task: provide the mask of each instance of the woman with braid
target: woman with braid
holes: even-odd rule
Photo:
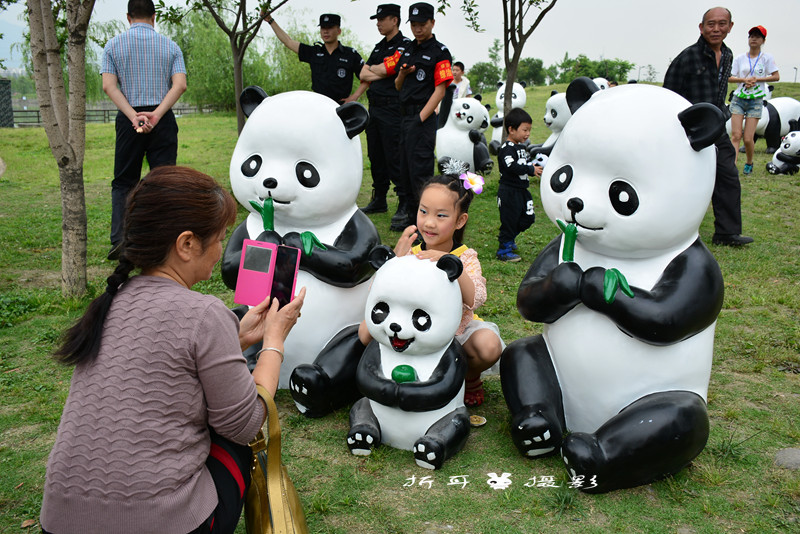
[[[83,316],[67,333],[55,356],[61,362],[75,366],[68,397],[48,464],[41,515],[42,531],[52,533],[233,532],[238,522],[249,477],[251,453],[248,445],[265,421],[266,408],[255,392],[257,383],[274,395],[278,381],[284,339],[297,320],[305,293],[304,288],[293,302],[279,310],[277,300],[267,300],[252,309],[240,320],[217,298],[190,290],[195,283],[209,278],[220,256],[227,227],[235,222],[237,203],[210,177],[189,168],[164,166],[153,169],[128,197],[119,265],[108,279],[106,291],[92,302]],[[261,356],[251,376],[240,351],[262,340]]]

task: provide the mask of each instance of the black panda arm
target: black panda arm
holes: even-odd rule
[[[220,263],[221,274],[223,281],[228,288],[235,289],[237,284],[239,268],[244,239],[249,238],[247,227],[247,219],[241,222],[232,233],[229,239]],[[280,237],[277,233],[271,231],[261,233],[256,240],[272,243],[277,245],[282,244]]]
[[[775,152],[775,156],[779,161],[793,165],[797,165],[800,161],[800,157],[787,154],[783,152]]]
[[[559,263],[559,252],[561,241],[561,234],[548,244],[539,254],[525,276],[519,288],[517,298],[517,307],[521,315],[528,320],[536,322],[552,323],[576,306],[579,302],[579,291],[582,272],[579,266],[573,262],[567,262]]]
[[[699,239],[670,262],[659,279],[650,291],[633,286],[634,297],[630,298],[619,291],[613,303],[606,303],[603,296],[603,285],[604,269],[595,267],[586,271],[581,289],[581,298],[586,306],[609,317],[625,333],[644,342],[656,345],[667,345],[681,341],[703,330],[715,321],[722,306],[724,289],[723,279],[719,266],[711,253]]]
[[[398,385],[398,403],[400,408],[406,411],[428,411],[444,407],[457,395],[463,385],[467,370],[467,362],[459,341],[454,340],[446,350],[436,368],[427,381],[421,382],[408,382]]]
[[[376,341],[370,343],[363,354],[357,370],[357,382],[359,390],[367,397],[386,406],[395,406],[407,411],[427,411],[440,408],[448,404],[462,387],[467,368],[467,364],[460,345],[455,339],[445,352],[429,380],[422,382],[411,382],[399,384],[384,375],[381,369],[380,346]]]
[[[302,254],[300,268],[322,281],[328,284],[339,287],[353,287],[369,279],[375,271],[368,262],[369,252],[380,243],[380,238],[374,225],[368,217],[358,209],[332,245],[324,244],[327,249],[314,248],[311,255]],[[302,249],[299,233],[289,233],[284,236],[284,243]]]

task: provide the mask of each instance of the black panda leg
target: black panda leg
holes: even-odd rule
[[[369,400],[364,396],[356,402],[351,409],[350,414],[350,429],[347,439],[347,443],[351,453],[355,455],[366,456],[370,454],[372,449],[380,444],[381,440],[381,436],[380,425],[372,410]]]
[[[427,431],[425,435],[418,439],[413,448],[414,455],[416,463],[421,467],[429,469],[439,469],[445,461],[462,449],[468,437],[470,428],[468,411],[464,406],[446,415],[433,424]]]
[[[681,391],[671,391],[648,395],[634,402],[598,429],[594,434],[584,433],[572,433],[565,439],[562,449],[562,457],[570,475],[583,477],[581,489],[589,493],[602,493],[617,489],[639,486],[676,473],[688,464],[703,450],[709,436],[709,423],[706,405],[702,398],[693,392]]]
[[[565,426],[561,389],[545,341],[541,335],[515,341],[507,346],[500,359],[501,383],[505,399],[511,413],[511,435],[515,445],[522,454],[528,457],[535,457],[554,454],[561,444]]]
[[[357,367],[365,348],[358,337],[358,325],[352,325],[339,332],[323,349],[312,364],[297,365],[291,374],[289,388],[292,396],[300,411],[312,418],[321,417],[361,397],[355,379]]]
[[[476,172],[488,173],[492,170],[494,163],[489,152],[489,148],[484,141],[479,141],[474,143],[473,148],[473,161],[476,168]]]

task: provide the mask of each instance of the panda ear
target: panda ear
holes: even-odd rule
[[[339,106],[336,111],[343,123],[348,136],[350,140],[366,129],[369,122],[369,114],[366,108],[361,104],[357,102],[349,102]]]
[[[725,128],[725,119],[720,109],[709,103],[698,103],[682,111],[678,114],[678,118],[682,125],[693,150],[699,151],[713,144],[722,134]]]
[[[566,93],[567,102],[571,112],[573,115],[586,102],[591,98],[592,94],[598,91],[599,89],[595,83],[588,77],[578,77],[571,82],[568,87]]]
[[[370,251],[368,258],[370,265],[376,270],[383,266],[387,261],[395,257],[394,251],[389,247],[385,245],[378,245]]]
[[[519,82],[519,84],[524,88],[528,87],[527,86],[527,83],[524,81]]]
[[[504,82],[500,81],[497,82],[497,87],[499,88],[503,86],[504,84]]]
[[[482,101],[482,95],[480,94],[475,94],[471,97],[480,102]]]
[[[559,93],[558,92],[557,90],[556,90],[552,90],[550,96],[552,96]]]
[[[447,274],[448,278],[451,282],[455,281],[461,274],[463,270],[463,265],[459,258],[451,254],[444,254],[437,262],[436,266]]]
[[[246,117],[248,117],[261,102],[269,96],[261,87],[255,86],[249,86],[244,89],[240,96],[240,105]]]

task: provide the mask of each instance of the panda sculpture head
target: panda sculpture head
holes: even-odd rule
[[[456,256],[446,255],[434,262],[411,255],[396,258],[389,247],[381,246],[372,251],[371,263],[377,270],[365,305],[365,318],[370,335],[380,344],[406,356],[427,355],[440,351],[452,342],[461,320],[462,311],[460,287],[457,280],[462,271],[461,261]]]
[[[482,133],[488,129],[490,117],[488,110],[480,101],[474,98],[467,97],[455,99],[452,104],[448,121],[457,128],[464,131],[477,130]]]
[[[598,89],[603,90],[609,88],[609,84],[608,80],[602,77],[597,77],[592,80],[596,85],[597,85]]]
[[[322,226],[354,208],[361,183],[362,153],[358,133],[366,127],[368,116],[366,109],[358,103],[338,105],[328,97],[305,91],[293,91],[269,97],[259,87],[247,87],[240,99],[248,119],[240,135],[232,156],[229,171],[232,190],[237,200],[252,213],[257,213],[250,201],[260,204],[267,198],[272,198],[276,223],[288,227],[307,227]]]
[[[800,156],[800,131],[794,131],[789,133],[782,138],[779,150],[786,155],[796,157]]]
[[[547,100],[546,105],[545,113],[543,118],[546,125],[553,133],[557,133],[561,132],[571,116],[571,113],[567,102],[565,93],[560,93],[554,90],[551,94],[551,97]]]
[[[518,108],[524,108],[527,101],[527,97],[525,89],[525,85],[515,82],[512,87],[512,98],[511,109]],[[505,83],[499,83],[495,103],[499,112],[504,113],[505,89]]]
[[[541,196],[544,209],[550,219],[576,223],[578,231],[577,240],[585,248],[598,254],[614,257],[643,258],[657,256],[668,250],[688,246],[698,236],[698,229],[708,207],[714,183],[716,158],[713,143],[724,132],[724,119],[720,111],[710,104],[692,104],[675,93],[658,87],[638,84],[616,88],[612,91],[599,91],[589,78],[579,78],[571,83],[567,91],[567,100],[573,115],[565,127],[551,154],[541,180]]]

